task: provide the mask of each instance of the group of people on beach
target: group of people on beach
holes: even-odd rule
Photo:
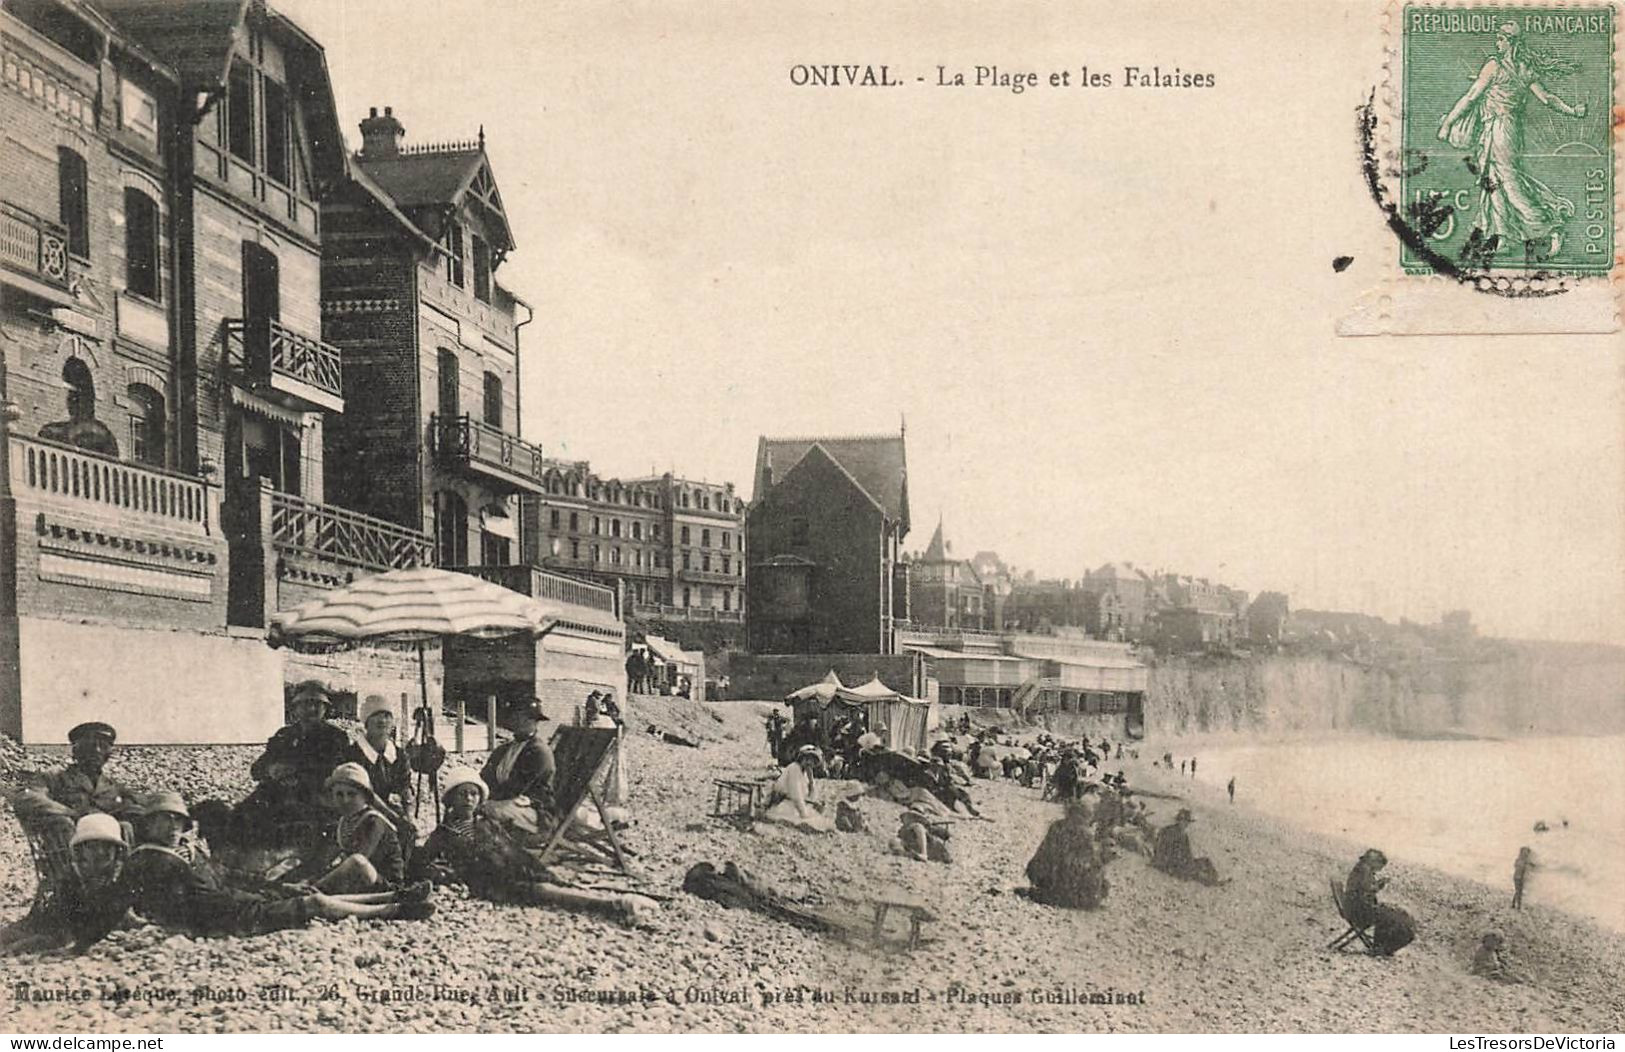
[[[476,896],[500,901],[600,911],[630,922],[655,904],[646,898],[571,888],[542,865],[538,850],[565,818],[555,791],[556,763],[539,727],[548,719],[538,698],[513,704],[505,719],[513,737],[492,751],[482,771],[442,766],[445,753],[396,743],[394,711],[382,697],[369,697],[359,706],[360,730],[353,736],[328,720],[332,697],[319,682],[299,684],[288,701],[292,721],[274,734],[249,770],[257,786],[236,806],[214,799],[192,805],[168,787],[140,793],[111,776],[106,768],[117,742],[117,730],[104,722],[86,722],[70,730],[71,763],[15,793],[11,802],[40,864],[42,883],[29,914],[0,931],[0,950],[26,952],[68,947],[84,951],[134,915],[166,928],[198,935],[254,935],[307,925],[314,918],[420,919],[432,915],[435,885],[460,883]],[[436,773],[442,817],[422,845],[414,820],[414,773]],[[595,692],[583,708],[596,724],[613,726],[614,699]]]

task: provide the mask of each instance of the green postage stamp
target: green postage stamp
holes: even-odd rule
[[[1440,257],[1469,272],[1608,273],[1615,255],[1615,170],[1611,129],[1616,11],[1612,6],[1403,6],[1400,186],[1403,215],[1416,237],[1402,246],[1401,264],[1407,272],[1433,272]]]

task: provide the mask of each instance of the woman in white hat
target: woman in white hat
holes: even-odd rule
[[[83,952],[121,924],[128,913],[129,895],[120,878],[129,851],[120,824],[112,815],[97,812],[79,817],[69,843],[70,869],[28,915],[0,931],[0,952],[13,953],[41,952],[72,945],[76,952]]]
[[[344,756],[344,762],[358,764],[365,769],[380,807],[399,832],[402,846],[409,851],[416,838],[416,828],[407,817],[412,811],[412,770],[408,756],[395,742],[396,718],[388,700],[381,695],[373,694],[364,699],[359,708],[358,717],[362,725],[360,736],[352,739]]]

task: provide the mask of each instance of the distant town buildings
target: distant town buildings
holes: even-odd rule
[[[993,629],[994,589],[991,582],[984,581],[972,560],[956,559],[951,554],[951,546],[944,540],[943,525],[940,519],[926,550],[908,560],[909,607],[910,619],[915,624],[980,631]]]
[[[755,653],[894,654],[896,622],[909,620],[907,564],[901,560],[901,544],[910,529],[905,438],[901,430],[895,435],[786,438],[760,438],[756,460],[755,487],[747,519],[746,540],[751,586],[746,595],[748,648]]]
[[[1130,562],[1111,562],[1086,573],[1083,580],[1084,590],[1096,598],[1086,601],[1089,607],[1084,624],[1089,634],[1102,640],[1138,640],[1144,636],[1148,621],[1156,612],[1156,598],[1151,576]]]
[[[598,477],[586,462],[546,462],[542,492],[524,498],[522,517],[523,549],[527,561],[615,588],[624,598],[628,615],[662,619],[743,621],[746,595],[745,504],[732,485],[677,478],[671,474],[625,480]]]

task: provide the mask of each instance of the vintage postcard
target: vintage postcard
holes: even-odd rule
[[[1625,346],[1619,338],[1620,9],[1614,3],[1438,4],[1369,0],[955,4],[313,0],[5,0],[0,13],[0,929],[0,1030],[26,1038],[92,1035],[676,1033],[1453,1034],[1566,1036],[1611,1049],[1625,1018]]]

